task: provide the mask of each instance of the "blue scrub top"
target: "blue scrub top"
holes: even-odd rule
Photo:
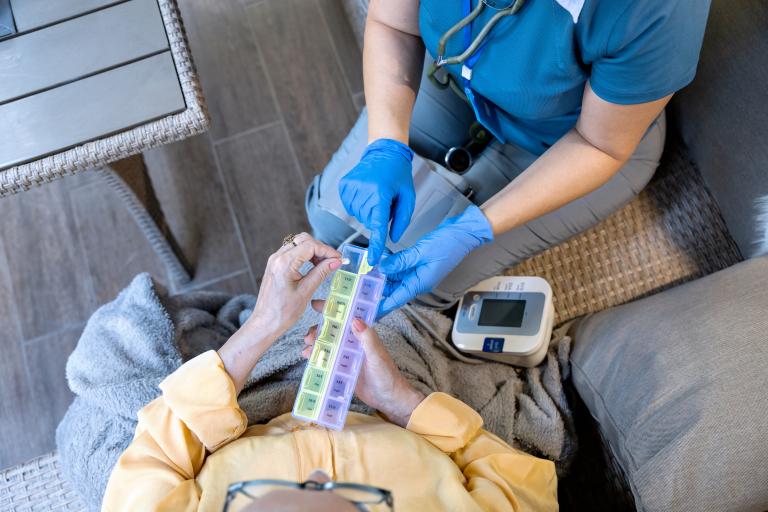
[[[579,114],[586,80],[600,98],[615,104],[637,104],[660,99],[686,86],[694,77],[711,0],[528,0],[516,15],[503,18],[492,30],[489,41],[473,68],[471,87],[497,106],[503,134],[507,141],[518,145],[537,155],[541,154],[574,127]],[[419,19],[421,34],[429,53],[436,58],[439,38],[462,17],[462,0],[421,0]],[[459,32],[447,44],[446,57],[460,54],[465,48],[463,33]],[[486,7],[472,25],[472,36],[476,36],[495,11]],[[461,65],[452,65],[447,70],[459,80]],[[472,8],[481,0],[471,0]]]

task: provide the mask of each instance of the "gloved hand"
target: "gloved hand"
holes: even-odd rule
[[[390,235],[393,241],[398,241],[408,226],[415,206],[415,192],[412,175],[413,151],[401,142],[390,139],[379,139],[368,145],[358,164],[339,181],[339,191],[342,202],[347,212],[366,226],[371,232],[368,253],[368,263],[373,266],[377,264],[385,247],[390,220],[392,220]]]
[[[423,237],[413,246],[398,253],[385,258],[379,266],[379,270],[387,275],[387,283],[384,294],[385,297],[379,312],[382,316],[402,306],[418,295],[428,292],[442,280],[473,250],[482,245],[493,241],[493,233],[489,221],[477,206],[471,204],[460,215],[446,219],[434,230]]]

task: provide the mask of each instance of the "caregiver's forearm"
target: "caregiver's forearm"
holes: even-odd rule
[[[225,369],[232,379],[237,395],[242,390],[251,372],[260,358],[275,341],[280,333],[272,332],[269,325],[252,316],[238,331],[234,333],[218,351],[219,356],[224,364]]]
[[[389,138],[407,144],[410,120],[420,81],[424,55],[423,41],[417,35],[394,28],[378,20],[374,11],[369,14],[366,25],[363,57],[365,96],[368,113],[368,128],[369,142],[381,138]],[[379,12],[386,7],[379,5]]]
[[[622,167],[626,160],[616,158],[607,154],[590,143],[574,128],[564,136],[519,176],[480,207],[488,219],[495,235],[503,233],[557,209],[566,204],[589,193],[603,185]]]

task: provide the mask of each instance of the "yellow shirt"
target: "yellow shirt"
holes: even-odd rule
[[[285,413],[264,425],[247,426],[247,418],[237,404],[234,385],[216,351],[208,351],[185,364],[161,383],[162,396],[141,409],[134,439],[118,461],[109,479],[102,510],[117,511],[186,510],[221,512],[229,483],[264,478],[304,481],[313,469],[323,469],[336,481],[363,483],[392,490],[396,511],[557,511],[555,464],[515,449],[482,428],[482,418],[464,403],[444,393],[431,393],[413,412],[406,429],[372,416],[350,412],[344,430],[340,432],[302,423]]]

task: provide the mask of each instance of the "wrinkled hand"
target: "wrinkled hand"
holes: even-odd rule
[[[355,392],[358,398],[387,417],[391,422],[403,427],[407,425],[412,412],[425,398],[424,394],[415,389],[405,378],[397,367],[374,330],[359,319],[354,319],[352,325],[353,332],[362,344],[365,355],[357,383]],[[308,358],[310,354],[317,335],[317,325],[310,329],[305,338],[306,345],[302,352],[303,357]],[[324,301],[313,301],[313,306],[318,312],[322,311]]]
[[[283,246],[270,256],[262,279],[257,300],[252,314],[247,323],[257,323],[262,329],[266,329],[279,336],[294,324],[301,316],[315,291],[329,274],[341,266],[341,254],[333,248],[318,241],[305,232],[295,236],[296,247],[291,244]],[[311,261],[315,266],[303,277],[299,270],[307,261]]]
[[[379,266],[379,270],[387,275],[387,282],[384,292],[384,299],[379,312],[382,316],[402,306],[417,296],[430,291],[446,277],[471,251],[484,244],[493,241],[493,233],[489,221],[477,206],[471,205],[459,215],[445,220],[437,228],[420,239],[415,245],[384,259]]]
[[[390,234],[392,241],[398,241],[408,226],[415,206],[415,193],[412,175],[412,164],[413,152],[403,143],[390,139],[378,139],[368,146],[357,165],[339,181],[339,191],[341,200],[347,212],[361,222],[371,231],[368,255],[369,265],[377,265],[385,247],[390,221],[392,221]]]

